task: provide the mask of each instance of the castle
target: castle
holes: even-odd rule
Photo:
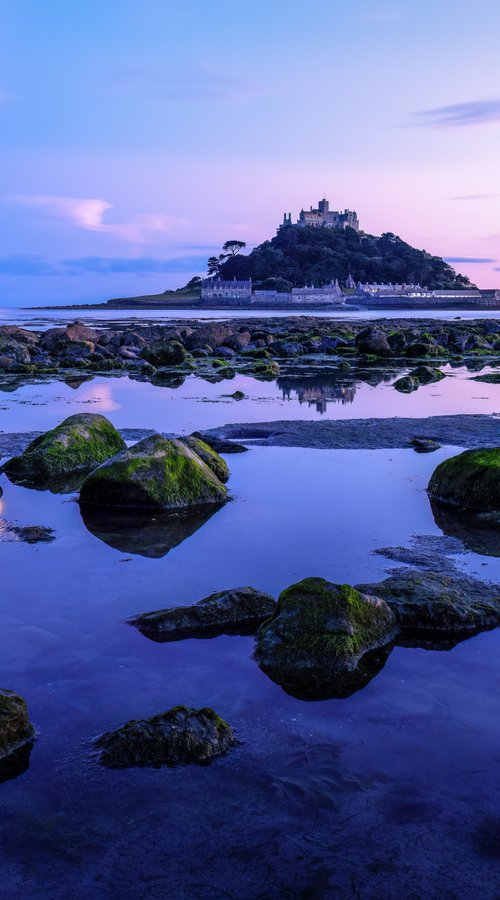
[[[309,211],[301,210],[295,226],[302,227],[324,227],[344,230],[349,227],[359,232],[359,220],[356,212],[351,210],[338,211],[330,210],[328,200],[324,198],[318,202],[318,208],[310,207]],[[291,213],[284,213],[283,222],[278,230],[285,227],[293,225],[291,218]]]

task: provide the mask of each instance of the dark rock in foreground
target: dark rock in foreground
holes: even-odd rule
[[[129,620],[134,625],[146,636],[158,642],[172,641],[195,637],[211,637],[221,634],[249,634],[254,632],[261,623],[272,616],[276,604],[272,597],[251,587],[241,587],[214,593],[193,605],[159,610],[155,612],[141,614]]]
[[[64,420],[61,424],[32,441],[20,456],[12,458],[2,468],[12,480],[32,481],[37,482],[46,479],[59,479],[90,470],[96,467],[126,447],[125,442],[110,422],[103,415],[86,413],[71,416]]]
[[[500,622],[500,588],[460,574],[444,574],[440,572],[409,569],[401,569],[382,582],[357,585],[359,591],[373,593],[384,599],[393,611],[401,629],[415,635],[422,634],[424,638],[431,635],[453,637],[466,636],[497,626]]]
[[[80,503],[104,507],[171,510],[189,509],[209,505],[221,505],[229,499],[227,490],[212,471],[193,450],[180,440],[169,440],[159,435],[152,435],[120,453],[99,467],[84,481],[80,494]]]
[[[132,720],[115,731],[103,734],[95,743],[95,748],[101,751],[100,760],[101,764],[110,768],[175,766],[190,764],[207,764],[217,756],[229,750],[237,744],[231,727],[211,709],[207,708],[196,710],[183,706],[179,706],[146,720]]]
[[[433,473],[428,488],[430,496],[436,501],[473,513],[485,525],[500,527],[500,447],[487,449],[469,450],[442,462]]]
[[[390,650],[388,646],[398,631],[395,615],[383,599],[359,591],[348,585],[333,584],[321,578],[307,578],[283,591],[279,596],[274,616],[260,628],[256,636],[255,657],[263,670],[291,694],[310,699],[322,699],[326,697],[346,697],[366,684],[383,665]],[[369,655],[386,647],[387,652]]]
[[[34,739],[34,728],[29,719],[26,702],[17,694],[8,690],[0,689],[0,759],[7,757],[16,750]]]

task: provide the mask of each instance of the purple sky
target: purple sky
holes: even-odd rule
[[[203,274],[206,259],[227,239],[240,238],[252,245],[272,235],[285,210],[296,214],[326,194],[333,208],[356,208],[363,230],[377,234],[391,230],[416,246],[441,255],[482,287],[500,287],[500,138],[500,5],[492,0],[432,0],[351,0],[350,4],[321,0],[256,0],[236,5],[225,0],[173,2],[112,0],[75,5],[56,0],[2,4],[0,80],[1,165],[0,170],[0,306],[98,300],[114,296],[157,292],[183,284],[192,274]]]

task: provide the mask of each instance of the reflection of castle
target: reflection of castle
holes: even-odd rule
[[[345,405],[353,402],[356,394],[356,384],[343,384],[333,380],[329,383],[326,379],[300,378],[288,377],[277,378],[278,387],[282,390],[283,399],[292,399],[292,392],[295,392],[296,398],[300,404],[306,403],[310,406],[315,404],[317,412],[324,414],[327,410],[327,402],[336,402]]]

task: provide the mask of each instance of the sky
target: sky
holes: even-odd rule
[[[500,5],[497,0],[281,0],[182,0],[88,0],[80,4],[59,0],[0,0],[0,307],[101,301],[113,297],[162,292],[206,271],[206,261],[228,239],[244,240],[250,247],[272,236],[286,210],[294,217],[326,195],[333,209],[357,209],[362,229],[375,235],[391,230],[411,244],[445,258],[482,288],[500,287]]]

